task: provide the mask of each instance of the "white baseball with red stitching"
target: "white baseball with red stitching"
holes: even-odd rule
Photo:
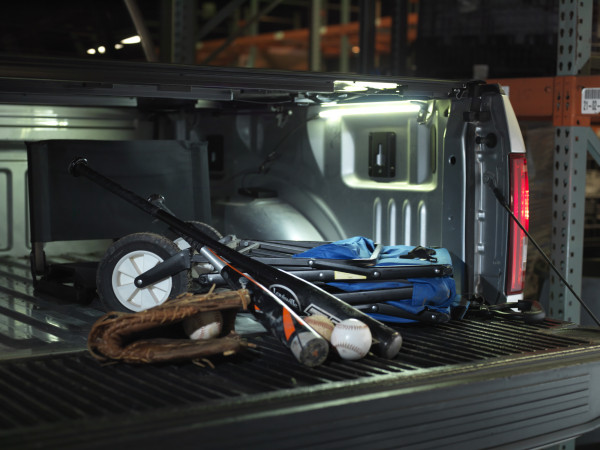
[[[370,330],[367,325],[357,319],[351,318],[338,323],[334,328],[331,337],[331,342],[341,357],[347,360],[357,360],[362,358],[367,355],[372,343],[372,336]]]
[[[315,331],[328,341],[331,341],[331,336],[334,329],[334,325],[332,321],[327,317],[323,315],[316,314],[316,315],[307,316],[304,319]]]
[[[186,333],[190,339],[197,340],[206,340],[216,337],[221,333],[223,325],[223,318],[220,311],[206,311],[194,315],[183,320],[183,326]]]

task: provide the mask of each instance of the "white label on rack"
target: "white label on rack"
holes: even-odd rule
[[[582,99],[581,114],[593,114],[600,113],[600,88],[584,88],[582,91]]]

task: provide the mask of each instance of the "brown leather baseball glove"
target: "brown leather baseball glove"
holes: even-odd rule
[[[102,361],[116,360],[131,363],[155,363],[191,360],[198,360],[212,355],[236,353],[247,344],[234,331],[235,317],[239,308],[245,308],[251,301],[247,290],[239,290],[199,295],[187,293],[152,309],[134,313],[110,312],[98,319],[91,329],[88,338],[88,349],[95,358]],[[220,311],[223,318],[222,330],[218,336],[207,340],[193,340],[188,338],[183,329],[183,321],[205,311]]]

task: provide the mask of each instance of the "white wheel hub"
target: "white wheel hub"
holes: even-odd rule
[[[142,311],[159,305],[165,302],[168,298],[172,288],[172,281],[171,276],[165,279],[141,289],[136,287],[134,282],[136,277],[149,270],[164,260],[156,254],[145,250],[137,250],[129,253],[123,256],[117,263],[114,268],[112,276],[112,287],[115,295],[119,302],[124,305],[127,309],[134,311]]]

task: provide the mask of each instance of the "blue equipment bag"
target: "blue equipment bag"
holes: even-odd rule
[[[460,303],[452,273],[452,262],[449,252],[442,248],[430,248],[400,245],[396,246],[385,246],[377,249],[372,240],[362,237],[355,237],[319,246],[295,255],[294,258],[307,258],[312,261],[324,260],[311,265],[321,268],[333,267],[355,275],[345,280],[330,280],[320,286],[357,308],[382,321],[396,323],[424,322],[437,323],[448,321],[453,307]],[[356,273],[363,279],[356,280]],[[343,260],[344,266],[338,261]],[[410,276],[417,273],[418,277]],[[408,274],[406,278],[401,274]],[[335,264],[330,261],[337,260]]]

